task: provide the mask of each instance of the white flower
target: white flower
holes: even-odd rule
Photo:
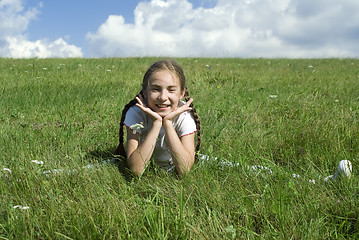
[[[16,209],[19,208],[21,210],[26,210],[30,208],[29,206],[27,206],[17,205],[12,208]]]
[[[47,70],[47,68],[42,68],[43,70]]]
[[[311,65],[309,65],[308,68],[313,68],[313,66]]]
[[[130,126],[130,127],[133,131],[134,134],[136,134],[136,133],[139,129],[143,129],[144,128],[143,123],[144,122],[139,122],[141,123],[137,123]]]
[[[45,163],[42,161],[36,160],[32,160],[31,162],[37,164],[42,165]]]
[[[10,169],[8,168],[3,168],[3,171],[7,171],[11,174],[12,173]]]
[[[277,98],[279,96],[275,95],[269,95],[270,98]]]

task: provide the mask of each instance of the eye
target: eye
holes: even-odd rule
[[[151,88],[151,91],[156,92],[160,91],[159,90],[159,88],[158,87],[155,87]]]
[[[170,90],[169,88],[169,92],[175,92],[177,90],[175,88],[171,88]]]

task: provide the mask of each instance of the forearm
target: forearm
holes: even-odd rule
[[[139,144],[136,149],[129,154],[128,159],[127,161],[130,169],[133,173],[137,175],[141,175],[145,169],[150,160],[154,150],[159,132],[161,128],[161,123],[154,122],[153,126],[147,135],[144,141]]]
[[[178,136],[172,124],[172,122],[168,121],[169,122],[164,122],[163,124],[166,134],[167,143],[170,150],[171,154],[176,170],[179,175],[183,175],[188,172],[189,172],[193,165],[194,161],[194,152],[192,152],[185,147]]]

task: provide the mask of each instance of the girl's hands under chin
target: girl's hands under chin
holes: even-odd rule
[[[157,120],[158,121],[162,122],[162,118],[159,114],[155,112],[147,106],[144,104],[144,100],[142,95],[138,96],[140,97],[136,97],[136,99],[138,103],[135,105],[138,107],[144,112],[148,115],[155,121]]]
[[[191,99],[187,101],[184,105],[167,114],[163,119],[165,121],[171,121],[171,123],[173,119],[184,112],[188,111],[189,110],[193,110],[191,109],[193,108],[189,107],[192,102],[193,102],[193,98],[191,98]]]

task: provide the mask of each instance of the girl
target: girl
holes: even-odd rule
[[[199,151],[200,143],[200,121],[195,109],[192,104],[193,100],[189,96],[186,84],[186,79],[182,69],[175,61],[171,60],[157,61],[148,69],[143,78],[142,89],[138,95],[123,108],[119,133],[119,144],[115,153],[125,158],[132,173],[138,176],[142,174],[153,156],[154,162],[160,167],[170,172],[175,171],[180,175],[183,175],[190,171],[195,161],[195,152]],[[127,143],[126,152],[124,146],[124,134],[123,125],[126,125]],[[197,144],[195,148],[195,134],[197,131]],[[181,101],[184,97],[186,102]]]

